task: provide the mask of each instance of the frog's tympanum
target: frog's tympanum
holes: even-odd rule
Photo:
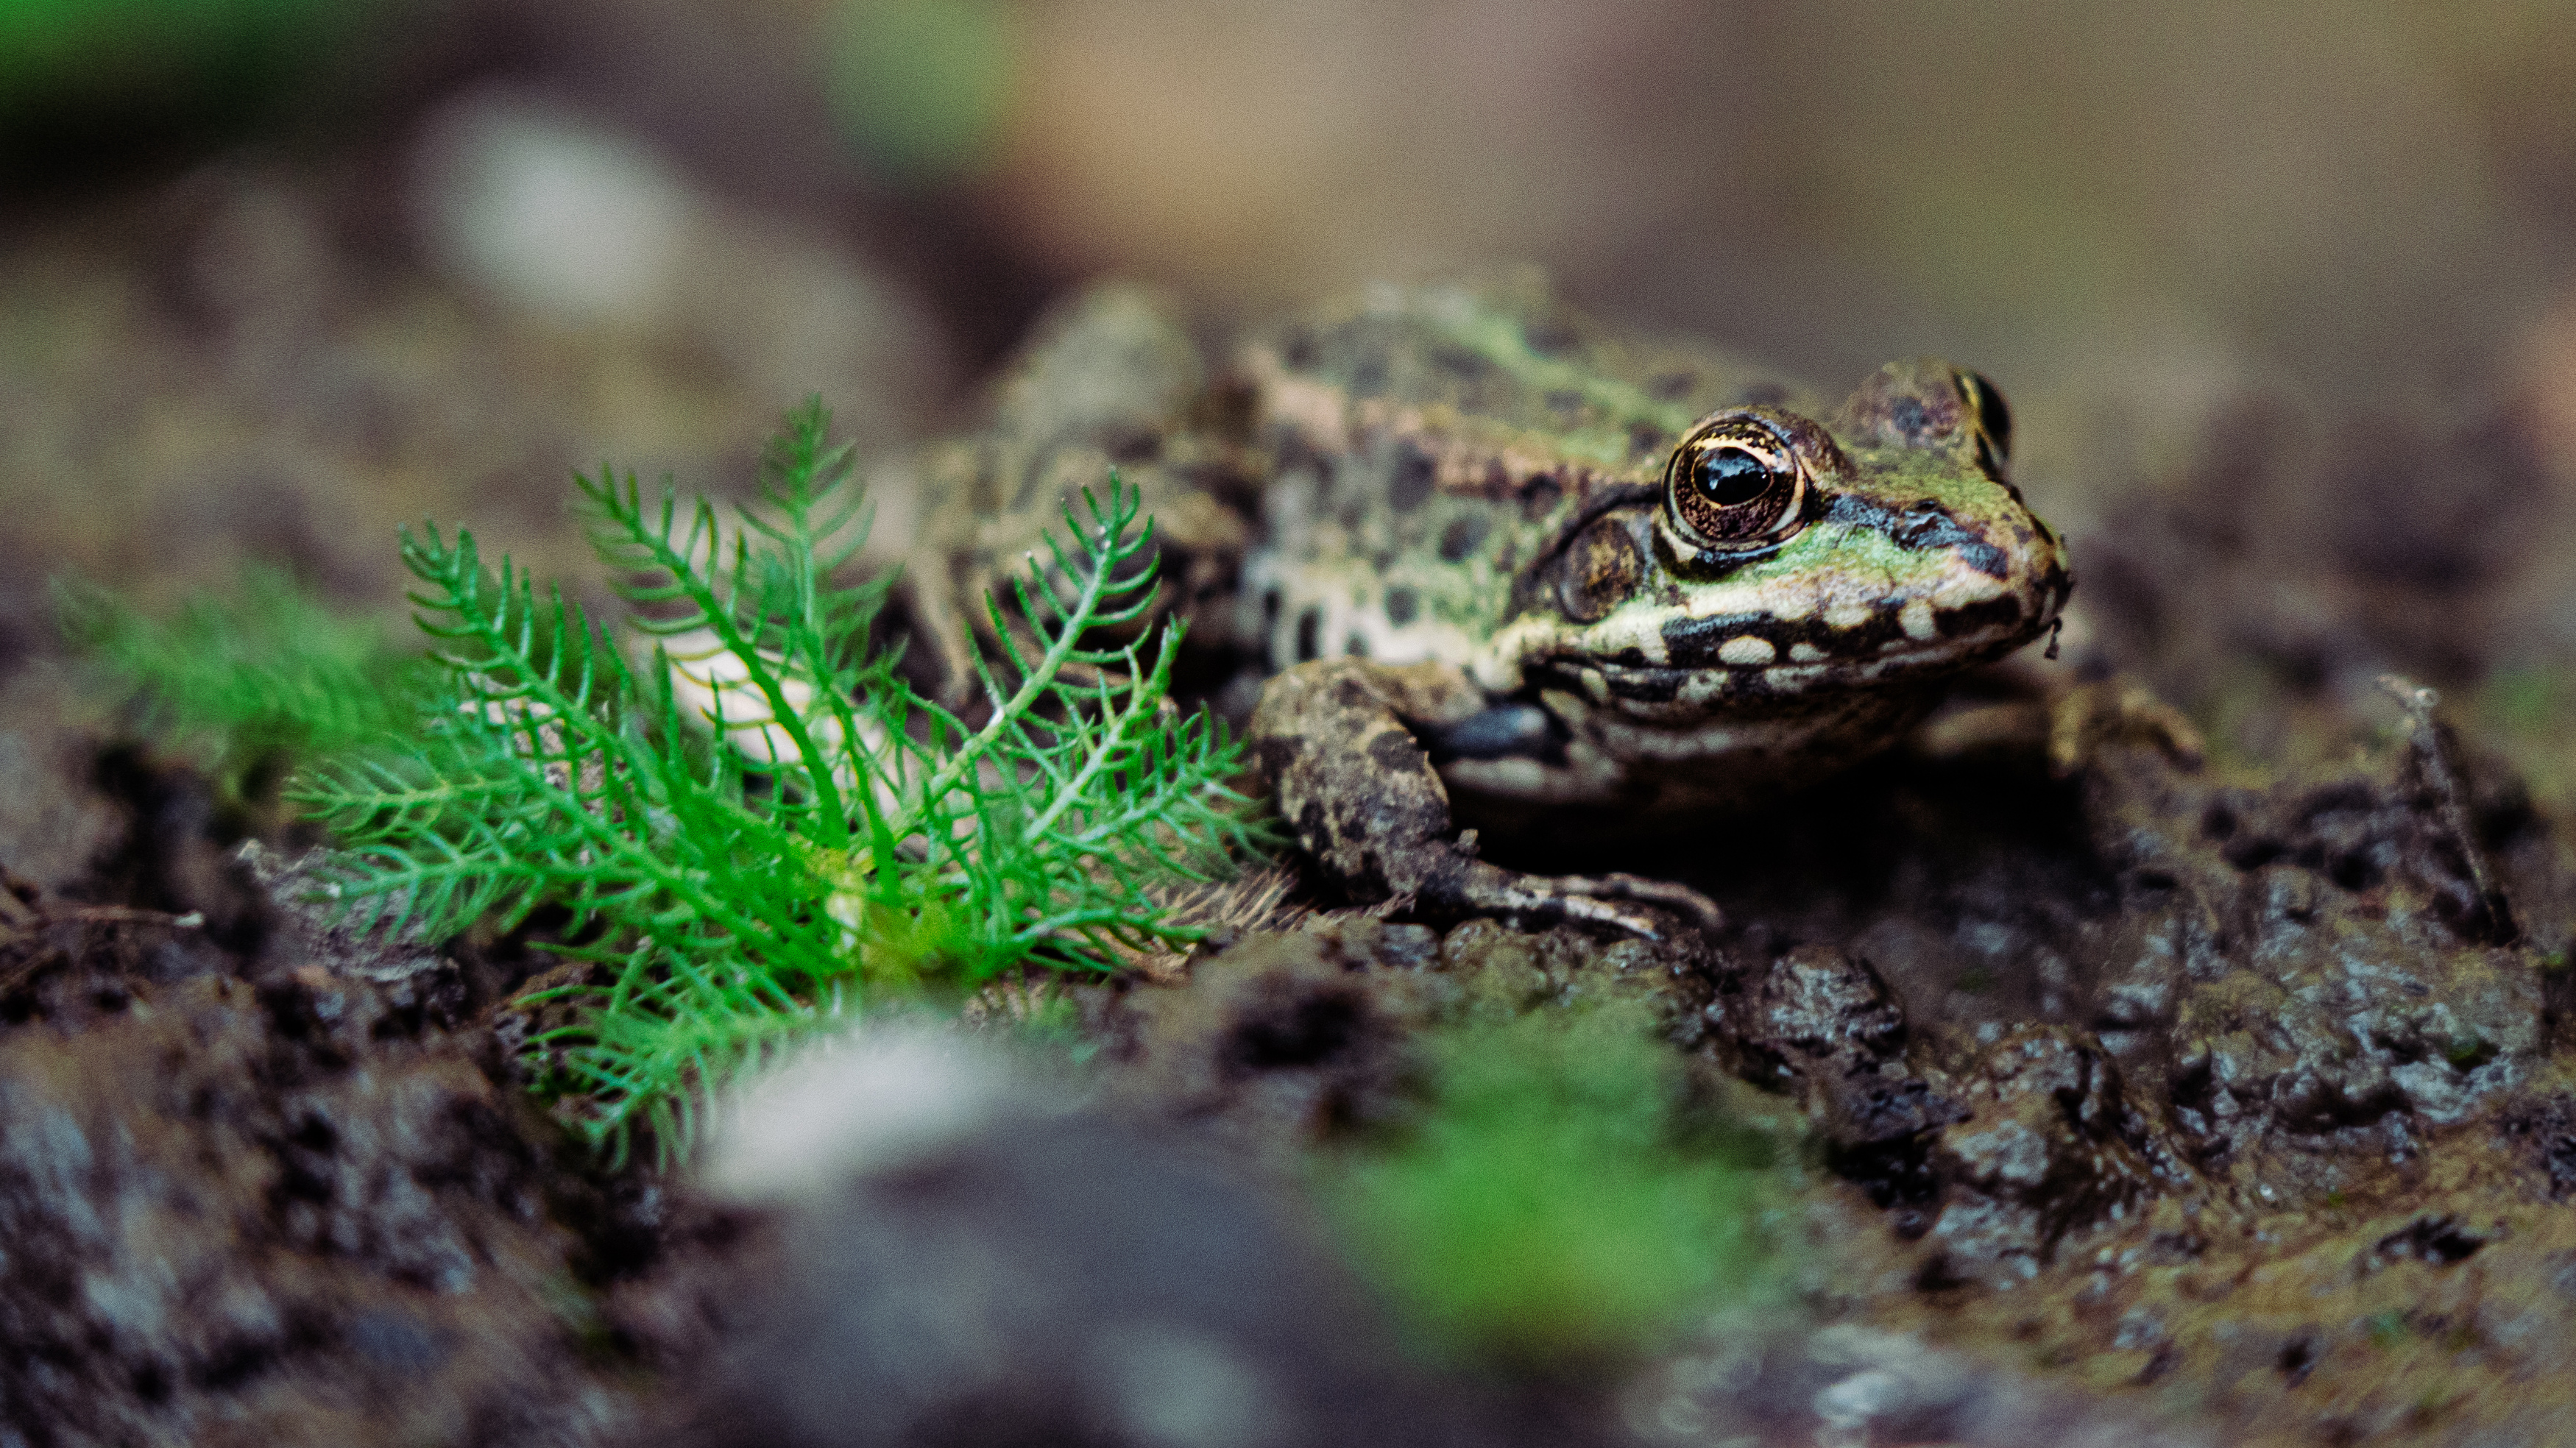
[[[1136,292],[1098,292],[1058,316],[1002,391],[992,431],[932,454],[925,482],[945,500],[916,589],[933,646],[962,678],[964,607],[1079,487],[1119,464],[1157,515],[1172,602],[1201,644],[1232,645],[1264,676],[1249,736],[1299,848],[1358,900],[1407,900],[1428,911],[1597,921],[1655,934],[1654,905],[1712,915],[1694,891],[1630,876],[1540,877],[1479,859],[1476,834],[1660,828],[1778,796],[1881,749],[1922,718],[1949,677],[2014,650],[2051,628],[2072,586],[2063,546],[2009,482],[2010,417],[2000,393],[1982,376],[1929,358],[1889,364],[1837,403],[1704,346],[1631,337],[1590,322],[1526,277],[1488,285],[1374,289],[1256,334],[1211,384],[1184,332]]]

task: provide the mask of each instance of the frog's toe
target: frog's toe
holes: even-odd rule
[[[1468,862],[1457,878],[1454,905],[1478,913],[1607,926],[1657,942],[1669,938],[1676,923],[1712,932],[1723,924],[1723,913],[1713,901],[1687,886],[1620,873],[1594,877],[1522,875],[1479,862]],[[1454,893],[1435,889],[1426,894]]]
[[[1568,917],[1618,925],[1650,940],[1665,940],[1674,918],[1705,933],[1714,933],[1724,925],[1724,914],[1717,904],[1689,886],[1614,872],[1600,877],[1556,877],[1542,882],[1561,894]]]
[[[1655,911],[1617,901],[1580,896],[1567,896],[1561,900],[1563,918],[1583,923],[1612,927],[1646,940],[1661,943],[1666,939],[1671,922]]]
[[[1623,873],[1613,873],[1596,880],[1578,880],[1570,883],[1597,887],[1601,895],[1658,907],[1676,913],[1705,932],[1715,932],[1725,925],[1725,916],[1720,907],[1699,891],[1675,882],[1654,880]]]

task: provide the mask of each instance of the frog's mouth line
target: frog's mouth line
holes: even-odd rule
[[[1744,664],[1714,661],[1702,666],[1655,666],[1568,658],[1551,661],[1560,673],[1598,678],[1602,695],[1624,702],[1667,704],[1703,699],[1791,699],[1855,687],[1876,687],[1908,680],[1926,680],[1993,661],[2034,640],[2044,627],[1998,629],[1981,638],[1947,638],[1935,646],[1847,657],[1829,656],[1818,660]]]
[[[2052,612],[2044,593],[2035,597],[2008,593],[1943,609],[1921,599],[1899,606],[1882,606],[1853,621],[1835,624],[1814,613],[1792,618],[1757,612],[1671,618],[1660,627],[1661,656],[1609,655],[1604,661],[1615,666],[1701,670],[1843,664],[1858,666],[1936,659],[1984,648],[2003,638],[2034,638]]]

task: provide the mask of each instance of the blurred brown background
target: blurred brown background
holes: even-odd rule
[[[2542,0],[2127,6],[1488,0],[555,0],[13,0],[0,25],[0,592],[21,641],[41,630],[40,576],[70,566],[159,594],[222,580],[244,554],[282,560],[357,605],[390,603],[398,522],[459,519],[551,570],[582,569],[561,509],[568,472],[606,460],[720,490],[740,486],[778,409],[817,389],[872,451],[968,417],[972,387],[1050,294],[1095,272],[1139,274],[1179,289],[1211,328],[1354,280],[1536,259],[1591,309],[1645,328],[1707,332],[1831,385],[1905,353],[1945,352],[1998,378],[2022,416],[2022,480],[2079,541],[2090,639],[2206,713],[2246,676],[2332,694],[2381,666],[2473,686],[2507,671],[2555,719],[2576,645],[2576,589],[2565,583],[2576,425],[2576,7]],[[889,497],[879,552],[898,554],[913,501]]]

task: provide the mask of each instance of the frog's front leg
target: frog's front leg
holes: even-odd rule
[[[1652,908],[1676,912],[1706,929],[1722,919],[1716,905],[1688,887],[1616,873],[1593,877],[1527,875],[1482,861],[1456,836],[1448,792],[1415,731],[1455,727],[1487,708],[1487,697],[1459,670],[1444,664],[1384,665],[1358,659],[1329,659],[1298,665],[1269,680],[1250,725],[1250,742],[1261,767],[1277,790],[1280,812],[1306,853],[1356,900],[1406,900],[1437,913],[1498,915],[1607,924],[1650,938],[1660,938],[1669,926]]]

